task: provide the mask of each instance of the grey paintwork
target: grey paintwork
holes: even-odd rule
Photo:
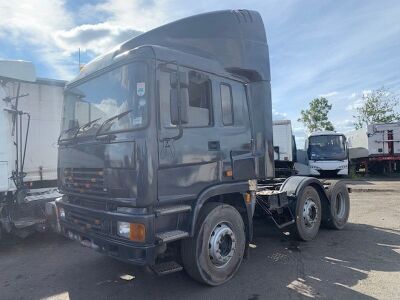
[[[68,84],[67,89],[120,65],[133,60],[142,60],[148,63],[153,75],[149,82],[150,99],[149,124],[143,129],[115,134],[115,139],[111,142],[95,139],[77,140],[59,147],[59,185],[66,195],[75,195],[64,188],[64,168],[104,168],[106,193],[100,196],[90,195],[81,190],[81,196],[107,201],[117,201],[127,206],[152,208],[163,205],[177,203],[189,203],[192,207],[192,217],[169,216],[155,223],[155,232],[177,229],[193,232],[197,213],[209,197],[235,192],[245,193],[248,189],[247,180],[269,178],[274,176],[273,158],[271,101],[268,50],[264,26],[260,15],[253,11],[219,11],[200,15],[180,20],[145,33],[124,43],[118,48],[88,64],[77,78]],[[196,70],[209,78],[212,84],[212,121],[209,127],[183,128],[183,134],[178,140],[165,139],[178,134],[177,127],[164,127],[160,121],[160,105],[166,91],[159,89],[160,69],[165,62],[172,62],[182,70]],[[223,126],[221,119],[221,104],[219,85],[227,81],[239,90],[243,89],[245,100],[241,126]],[[117,198],[112,193],[119,189],[124,197]],[[233,177],[224,176],[227,169],[233,169]]]

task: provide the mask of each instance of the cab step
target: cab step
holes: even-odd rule
[[[179,230],[173,230],[171,231],[163,232],[156,235],[156,237],[160,242],[161,243],[166,243],[189,237],[189,233],[185,231]]]
[[[156,217],[157,216],[162,216],[171,214],[175,214],[180,213],[187,212],[191,211],[191,206],[189,205],[174,205],[172,206],[160,207],[155,210]]]
[[[174,261],[170,261],[166,262],[163,262],[150,267],[156,274],[160,276],[169,274],[181,271],[183,270],[183,267],[181,265]]]

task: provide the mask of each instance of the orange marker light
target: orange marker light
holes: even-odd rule
[[[130,224],[130,240],[135,241],[144,241],[145,239],[145,227],[143,224],[131,223]]]
[[[224,174],[226,177],[232,177],[233,175],[233,173],[231,169],[229,169],[225,171]]]
[[[246,203],[250,203],[251,201],[251,194],[250,193],[246,193],[245,196],[245,201]]]

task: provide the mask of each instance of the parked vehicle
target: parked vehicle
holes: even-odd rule
[[[296,145],[295,138],[292,131],[291,120],[273,120],[273,140],[274,150],[275,172],[275,176],[280,177],[287,177],[295,174],[294,169],[294,164],[297,160],[297,150]]]
[[[303,240],[312,240],[317,234],[321,221],[334,228],[341,229],[347,221],[349,210],[349,196],[346,186],[339,181],[326,187],[316,178],[294,176],[282,181],[274,180],[274,160],[269,60],[265,30],[261,17],[257,12],[245,10],[230,10],[203,14],[183,19],[152,30],[123,43],[120,47],[88,63],[78,77],[68,84],[65,91],[63,129],[59,139],[59,187],[65,194],[57,204],[62,232],[68,237],[119,260],[139,265],[149,265],[158,274],[166,274],[184,269],[192,278],[209,285],[220,285],[232,278],[238,270],[253,235],[253,219],[255,212],[263,217],[272,217],[279,229],[292,231],[294,235]]]
[[[348,155],[346,139],[345,135],[343,134],[331,131],[319,131],[310,134],[306,141],[307,156],[310,173],[310,175],[315,176],[327,177],[346,176],[348,175]]]
[[[352,166],[355,168],[356,172],[363,173],[373,173],[378,174],[399,172],[400,168],[400,122],[392,122],[394,123],[371,124],[364,128],[350,132],[347,135],[349,146],[349,155]]]
[[[64,82],[36,78],[34,66],[30,62],[2,60],[0,64],[0,198],[0,238],[2,232],[11,233],[24,237],[37,230],[44,230],[49,226],[45,212],[45,203],[53,200],[61,195],[57,192],[57,139],[59,132],[61,116]]]

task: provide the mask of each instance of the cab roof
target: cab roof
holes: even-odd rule
[[[134,54],[135,50],[145,47],[150,48],[153,53],[153,58],[166,61],[170,58],[183,65],[202,65],[202,70],[239,77],[249,82],[262,81],[270,81],[268,48],[264,25],[259,12],[247,10],[223,10],[196,15],[173,22],[154,29],[133,38],[119,45],[109,52],[96,58],[85,66],[81,72],[72,82],[79,80],[109,66],[121,58],[121,54],[128,53]]]
[[[314,136],[329,135],[340,135],[344,136],[344,134],[333,131],[317,131],[312,133],[308,136]]]

